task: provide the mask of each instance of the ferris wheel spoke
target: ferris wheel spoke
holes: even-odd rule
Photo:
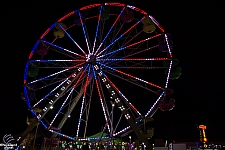
[[[168,58],[110,58],[106,59],[97,59],[97,61],[161,61],[168,60]]]
[[[41,81],[50,77],[57,75],[66,71],[68,71],[72,69],[76,68],[84,64],[85,63],[80,63],[80,64],[73,66],[63,70],[57,72],[47,76],[37,79],[26,84],[30,84]]]
[[[110,44],[96,55],[98,56],[105,51],[111,46],[125,35],[136,26],[144,19],[144,17],[141,19],[127,30],[121,35],[112,42],[110,43],[112,44]]]
[[[116,66],[111,66],[112,68],[121,69],[168,69],[168,67],[150,67],[152,66],[146,67],[148,66],[144,67],[130,67]]]
[[[156,91],[154,91],[151,89],[149,89],[149,88],[138,83],[137,82],[137,81],[133,79],[134,80],[129,79],[125,79],[124,77],[118,75],[113,72],[107,71],[105,70],[103,71],[117,78],[121,79],[134,85],[140,87],[153,93],[156,93]]]
[[[73,92],[78,94],[79,93],[76,89],[76,88],[77,87],[81,85],[82,85],[84,78],[85,77],[82,78],[81,76],[81,78],[78,82],[77,80],[76,86],[76,87],[74,87],[70,87],[67,91],[63,93],[61,97],[68,93],[69,91],[73,89]],[[65,107],[61,108],[63,109],[69,105],[69,103],[63,106]]]
[[[60,113],[64,106],[67,101],[72,93],[74,89],[73,87],[70,91],[70,92],[64,101],[60,108],[51,122],[49,126],[50,127],[51,127],[56,118]]]
[[[66,67],[64,66],[47,66],[45,67],[37,67],[40,69],[65,69],[66,68],[67,69],[71,67],[67,66]],[[76,68],[80,68],[78,67],[73,67]]]
[[[48,49],[60,54],[61,54],[68,57],[69,58],[76,59],[78,58],[76,57],[81,57],[76,55],[75,57],[73,54],[69,53],[65,52],[67,51],[63,51],[59,49],[58,50],[55,46],[54,48],[52,47],[48,48]],[[80,58],[85,58],[83,56]]]
[[[40,87],[34,90],[36,91],[40,90],[53,85],[60,82],[64,82],[62,81],[66,79],[64,77],[63,79],[56,81],[46,85]]]
[[[78,125],[76,134],[76,138],[78,138],[78,136],[80,128],[80,124],[82,120],[82,116],[83,112],[84,104],[86,98],[85,93],[82,100],[81,110],[80,111]]]
[[[112,38],[108,37],[108,38],[111,44],[114,40],[115,40],[118,34],[119,34],[123,27],[125,23],[122,23],[119,28],[120,29],[115,29],[114,34],[113,32]],[[114,45],[115,45],[116,41],[111,47],[112,48],[110,48],[106,51],[103,53],[107,53],[107,52],[112,50]],[[116,24],[115,28],[120,25]],[[106,42],[104,46],[105,48],[106,46]],[[118,46],[119,44],[117,41]],[[119,20],[119,22],[120,22],[120,21]],[[128,36],[129,36],[129,35],[128,34]],[[121,39],[122,39],[122,38],[121,37]],[[119,47],[120,47],[121,46],[119,46]]]
[[[60,49],[60,50],[68,52],[77,56],[79,56],[83,58],[85,58],[85,57],[79,54],[64,48],[52,43],[48,42],[44,40],[41,41],[47,44]]]
[[[96,63],[107,68],[114,71],[129,77],[139,81],[147,84],[160,89],[164,89],[162,87],[152,83],[139,78],[127,73],[123,72],[119,70],[108,66],[101,63],[97,63],[99,62]]]
[[[98,20],[97,24],[95,37],[94,40],[93,48],[91,53],[93,54],[95,49],[95,46],[98,35],[99,25],[101,20],[102,10],[103,6],[100,6],[100,11],[98,16]]]
[[[162,34],[158,34],[154,36],[152,36],[143,40],[141,40],[132,44],[125,46],[122,47],[118,49],[107,53],[97,57],[98,58],[105,57],[106,56],[117,52],[128,48],[136,45],[144,42],[157,37],[161,35]]]
[[[85,62],[85,59],[82,59],[78,60],[80,59],[70,60],[45,60],[41,59],[43,60],[30,60],[30,62],[46,62],[44,63],[49,62]]]
[[[84,93],[82,101],[82,103],[79,116],[78,125],[76,134],[76,138],[78,138],[80,127],[80,125],[82,118],[83,111],[85,99],[86,99],[86,95],[87,87],[89,82],[90,76],[90,66],[88,69],[88,75],[85,82],[83,92],[84,90],[83,94]]]
[[[62,85],[67,81],[70,79],[68,78],[67,78],[56,87],[45,96],[35,104],[32,106],[35,107],[45,99],[50,95]]]
[[[44,100],[56,90],[64,84],[68,84],[67,86],[68,88],[68,85],[70,85],[72,81],[68,79],[72,78],[76,79],[77,76],[76,73],[72,73],[74,74],[70,74],[72,75],[68,77],[56,87],[52,90],[40,100],[35,104],[34,105],[33,107],[35,107],[41,102]],[[55,101],[51,102],[53,106],[53,102],[55,103],[58,99],[60,97],[58,95],[54,97],[56,97],[56,100]],[[79,73],[83,67],[82,67],[78,69]],[[44,114],[48,113],[47,112],[46,110]],[[61,94],[63,94],[62,92]]]
[[[94,65],[94,68],[98,74],[102,81],[105,85],[108,90],[112,96],[112,97],[115,101],[116,104],[121,111],[124,116],[129,124],[132,128],[137,136],[139,138],[144,141],[145,144],[146,140],[148,142],[147,140],[142,137],[142,133],[141,133],[139,128],[138,127],[135,123],[134,120],[127,109],[125,107],[121,101],[118,95],[114,90],[110,84],[104,77],[98,65]]]
[[[66,102],[72,93],[80,82],[83,76],[86,71],[87,67],[81,72],[81,74],[76,82],[70,89],[63,93],[62,93],[61,97],[60,95],[56,101],[55,99],[55,104],[57,100],[58,102],[58,99],[62,97],[64,95],[69,91],[70,91],[69,95],[67,97],[64,101],[57,113],[51,122],[49,128],[50,129],[52,125],[56,118],[59,114],[63,108]],[[53,108],[53,105],[52,106]]]
[[[63,118],[58,125],[58,128],[61,129],[65,123],[68,118],[68,117],[71,113],[79,100],[83,94],[83,90],[82,89],[72,101],[71,104],[67,110],[67,111]],[[54,135],[53,136],[54,138]]]
[[[67,35],[73,42],[82,52],[85,56],[86,54],[84,51],[78,44],[71,36],[62,26],[61,24],[58,24],[60,27]]]
[[[94,83],[92,76],[90,76],[89,83],[87,83],[91,85],[90,86],[89,92],[90,91],[89,95],[89,99],[85,107],[86,113],[85,127],[84,132],[84,137],[86,137],[87,128],[88,126],[88,122],[90,110],[91,105],[92,95],[93,91]],[[85,92],[87,92],[86,90]],[[86,94],[87,96],[87,93]]]
[[[103,100],[103,103],[105,107],[106,113],[108,116],[108,118],[110,122],[111,132],[108,133],[112,134],[113,128],[113,121],[111,117],[109,117],[113,114],[111,113],[113,112],[109,113],[108,105],[107,104],[105,95],[103,91],[103,86],[99,77],[99,75],[97,79],[99,84],[99,85]]]
[[[103,111],[106,123],[109,133],[110,133],[110,128],[108,122],[109,120],[106,113],[105,107],[103,103],[101,92],[99,85],[98,81],[99,82],[97,79],[96,73],[94,69],[93,67],[93,69],[94,77],[96,85],[97,91],[98,91],[98,95],[100,99],[101,104]]]
[[[81,23],[84,36],[87,46],[88,50],[88,53],[90,53],[90,50],[88,38],[85,27],[83,21],[80,11],[78,11],[79,17],[80,17],[80,21]]]
[[[108,81],[119,94],[125,101],[125,103],[127,103],[129,107],[131,107],[135,113],[139,116],[143,116],[142,115],[134,105],[130,102],[129,101],[125,96],[118,88],[119,87],[115,87],[117,86],[107,77],[105,73],[101,70],[101,71],[106,79],[107,81],[108,79]]]
[[[143,32],[141,31],[136,34],[134,35],[136,36],[134,36],[129,40],[126,42],[127,38],[129,37],[127,36],[128,37],[124,40],[124,41],[122,45],[123,46],[120,46],[118,42],[119,47],[124,47],[126,45],[129,43],[135,38],[139,35],[141,35],[139,34]],[[110,58],[116,55],[118,53],[113,53],[106,58]],[[133,51],[132,49],[132,52],[136,50],[137,48],[138,50],[138,46],[136,49],[135,47]],[[123,52],[126,57],[125,51],[123,51]],[[110,51],[107,51],[110,52],[111,50],[110,48]],[[131,32],[130,31],[130,33],[131,33]],[[107,52],[106,52],[106,53],[107,53]]]
[[[118,21],[125,8],[124,6],[120,13],[117,17],[113,24],[106,35],[102,41],[94,54],[95,55],[96,55],[103,44],[112,30],[113,29],[115,25]]]
[[[125,58],[139,54],[145,52],[149,50],[151,50],[158,47],[158,45],[154,46],[153,46],[146,49],[141,50],[137,52],[133,53],[132,52],[124,57]]]
[[[128,58],[135,55],[145,52],[149,50],[151,50],[159,46],[157,45],[155,46],[153,46],[146,49],[141,50],[137,52],[133,53],[137,48],[136,48],[131,52],[127,55],[126,55],[123,57],[121,58]],[[119,68],[136,69],[134,68],[139,69],[144,69],[144,67],[139,67],[141,68],[136,67],[132,68],[133,67],[126,67],[128,66],[124,67],[125,66],[121,67],[123,66],[119,67]],[[168,68],[166,67],[160,67],[146,66],[146,69],[163,68]],[[111,65],[117,62],[113,61],[108,61],[110,62],[105,62],[105,64],[111,64]],[[112,55],[108,56],[110,57],[106,57],[108,58],[112,58]],[[114,56],[116,54],[115,52]]]

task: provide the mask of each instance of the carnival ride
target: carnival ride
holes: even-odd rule
[[[200,141],[201,145],[200,146],[204,148],[207,148],[207,138],[205,133],[206,127],[205,125],[199,125],[198,128],[200,132]]]
[[[153,130],[146,130],[145,123],[152,120],[152,117],[158,108],[164,111],[171,110],[174,106],[175,101],[168,96],[173,94],[173,90],[168,88],[168,84],[170,80],[178,79],[181,74],[181,69],[178,60],[173,58],[171,50],[173,46],[172,38],[170,34],[166,33],[159,23],[154,18],[145,11],[134,6],[118,3],[105,3],[101,4],[92,4],[73,11],[65,15],[47,29],[41,36],[31,51],[26,64],[24,75],[24,89],[22,96],[34,118],[30,121],[28,127],[16,141],[19,145],[33,129],[39,124],[52,133],[52,137],[61,136],[74,141],[80,141],[84,140],[89,141],[94,139],[88,138],[88,134],[98,126],[102,127],[102,133],[107,132],[111,138],[125,136],[132,132],[134,132],[140,142],[145,145],[147,149],[151,149],[151,145],[148,140],[153,134]]]

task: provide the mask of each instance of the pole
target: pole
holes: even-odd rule
[[[36,128],[35,135],[34,136],[33,149],[35,149],[35,145],[37,133],[38,128],[39,124],[38,124]]]

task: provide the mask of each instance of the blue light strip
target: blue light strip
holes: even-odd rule
[[[30,60],[30,62],[85,62],[85,60],[83,59],[79,60],[81,59],[77,59],[73,60]]]
[[[98,56],[106,50],[116,42],[120,39],[128,32],[132,29],[144,19],[140,19],[136,24],[131,27],[121,35],[116,39],[112,42],[110,43],[112,44],[110,44],[104,49],[99,53],[96,55]]]
[[[78,44],[71,36],[62,26],[63,25],[59,24],[60,27],[67,35],[75,44],[83,53],[85,56],[86,54],[84,51]]]
[[[53,130],[48,130],[53,133],[61,136],[72,140],[75,141],[75,138],[68,136],[59,132],[57,132]]]
[[[73,67],[71,67],[66,69],[65,69],[58,72],[52,74],[44,77],[42,78],[40,78],[31,82],[27,83],[28,85],[36,82],[41,81],[45,79],[53,76],[58,74],[62,73],[71,69],[73,69]]]
[[[66,49],[51,43],[43,40],[41,41],[47,44],[55,47],[60,49],[64,51],[66,51],[73,54],[84,58],[85,57],[79,54]]]
[[[118,70],[111,67],[101,63],[97,62],[96,63],[98,64],[105,67],[110,69],[114,71]]]
[[[100,9],[100,13],[98,19],[98,23],[96,29],[96,33],[93,46],[92,55],[94,52],[95,46],[97,37],[98,35],[98,31],[101,18],[102,10],[103,7],[101,5]]]
[[[119,51],[126,49],[126,45],[124,45],[124,46],[118,49],[107,53],[96,58],[100,58],[108,55],[113,54]]]
[[[22,91],[24,91],[24,95],[26,99],[26,101],[28,108],[31,108],[30,101],[30,99],[28,95],[27,90],[26,88],[28,87],[24,86],[24,90]]]
[[[98,52],[102,45],[105,41],[108,36],[115,25],[119,19],[125,8],[125,6],[121,11],[117,18],[113,24],[108,32],[102,41],[100,45],[95,53],[95,56],[97,52]]]
[[[83,31],[86,42],[88,50],[89,54],[90,52],[89,43],[88,42],[86,33],[83,22],[82,17],[80,11],[78,11],[79,17],[80,17],[80,21],[82,26]]]

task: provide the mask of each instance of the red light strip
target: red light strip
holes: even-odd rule
[[[125,58],[123,59],[129,61],[135,60],[134,61],[138,60],[136,61],[141,60],[168,60],[168,58],[139,58],[135,59]]]
[[[86,92],[89,79],[89,76],[87,76],[87,77],[84,88],[83,91],[84,89],[84,95],[86,95]]]
[[[116,26],[115,25],[120,17],[121,15],[120,13],[114,22],[112,26]],[[121,10],[124,11],[125,7]]]
[[[132,29],[138,24],[139,24],[140,21],[137,22],[131,27],[126,31],[122,34],[124,35],[130,31]],[[146,17],[144,17],[140,20],[142,20]]]
[[[118,92],[120,93],[120,91],[115,85],[115,83],[114,85],[110,79],[109,81],[109,79],[105,74],[105,77],[110,83],[117,91]],[[134,107],[134,105],[127,101],[132,108],[139,114],[141,113]]]
[[[110,132],[110,128],[108,123],[108,119],[106,114],[105,107],[104,107],[101,94],[99,84],[97,80],[97,78],[95,78],[97,90],[98,90],[98,93],[102,107],[105,119],[109,132]]]
[[[155,61],[153,60],[159,61],[164,60],[168,60],[168,58],[117,58],[113,59],[107,58],[109,59],[98,59],[101,61]]]
[[[101,100],[102,98],[100,91],[100,90],[97,79],[95,79],[96,83],[97,91],[98,89],[98,94],[100,98]]]
[[[52,28],[48,28],[43,34],[40,38],[41,40],[51,29]]]
[[[144,42],[157,37],[161,35],[162,34],[158,34],[154,36],[148,38],[134,43],[120,48],[120,49],[115,50],[105,54],[98,57],[96,58],[100,58],[113,53],[119,51],[130,47]],[[104,50],[100,52],[97,56],[101,54]]]
[[[70,69],[75,68],[84,64],[85,64],[85,62],[81,62],[83,63],[80,63],[76,65],[69,68]],[[74,75],[72,73],[68,78],[70,78]]]
[[[29,59],[33,56],[33,52],[32,51],[29,55]]]
[[[157,85],[150,82],[148,82],[139,78],[127,73],[125,73],[121,71],[116,69],[115,71],[127,76],[137,80],[141,81],[150,85],[156,87],[160,89],[162,89],[162,87]]]
[[[82,76],[83,76],[83,75],[85,71],[82,71],[82,72],[76,83],[73,85],[73,88],[75,88],[80,81]]]
[[[145,15],[147,15],[147,11],[146,13],[144,10],[142,10],[139,8],[129,5],[127,5],[127,7],[132,9]]]
[[[144,52],[148,50],[150,50],[154,48],[158,47],[158,45],[151,47],[148,48],[137,52],[126,56],[127,57],[129,57],[140,53]]]
[[[157,34],[157,35],[150,37],[146,39],[140,41],[126,46],[126,48],[129,48],[130,47],[144,42],[157,37],[161,35],[162,34]]]
[[[105,3],[105,5],[114,6],[125,6],[125,4],[117,3]]]
[[[91,8],[100,6],[102,4],[93,4],[86,6],[79,9],[79,10],[83,10]]]
[[[128,41],[122,46],[126,45],[130,42],[142,32],[141,30],[140,32],[139,32]]]
[[[163,32],[164,32],[164,30],[161,26],[155,19],[155,18],[149,15],[149,16],[151,19],[155,24],[156,25],[157,25],[159,29]]]
[[[73,11],[69,13],[58,20],[57,22],[61,22],[63,20],[67,18],[75,13],[74,11]]]

